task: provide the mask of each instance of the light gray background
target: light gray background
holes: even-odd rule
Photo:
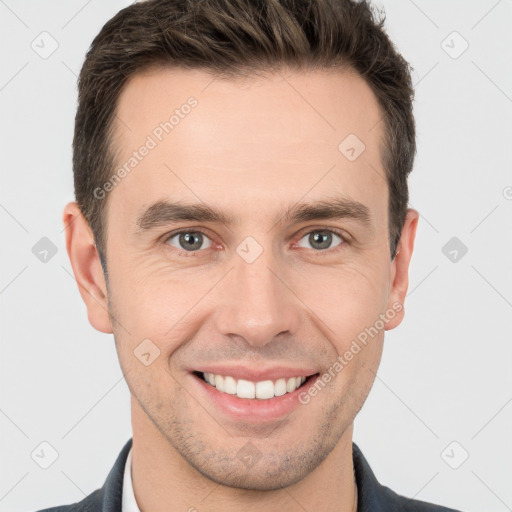
[[[418,155],[410,181],[411,203],[421,214],[404,323],[387,335],[382,363],[372,391],[356,422],[354,437],[381,482],[402,494],[468,511],[512,511],[512,350],[510,341],[512,324],[512,29],[512,2],[508,0],[388,0],[376,3],[387,11],[387,31],[415,70]],[[0,0],[1,64],[0,68],[1,148],[0,220],[2,232],[0,303],[2,339],[0,425],[1,432],[0,511],[26,511],[80,500],[102,484],[118,453],[131,434],[129,394],[118,364],[112,337],[95,331],[89,324],[66,253],[61,218],[64,203],[73,199],[71,146],[76,100],[76,79],[87,48],[104,23],[129,1],[69,0],[39,2]],[[30,457],[44,440],[58,451],[58,460],[44,470]],[[42,237],[49,237],[59,251],[44,264],[31,251]],[[469,249],[453,263],[441,250],[453,236]],[[45,60],[31,48],[48,51],[53,43],[45,31],[59,43],[56,51]],[[457,469],[450,468],[461,463],[466,450],[470,457]],[[460,56],[465,40],[470,46]]]

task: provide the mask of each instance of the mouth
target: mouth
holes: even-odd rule
[[[203,408],[220,417],[239,424],[247,424],[259,425],[269,422],[281,421],[296,409],[305,410],[300,398],[305,388],[313,385],[321,377],[318,368],[305,366],[297,367],[291,367],[277,364],[271,367],[253,363],[249,365],[237,364],[207,364],[188,369],[191,388],[198,392],[197,396],[202,403]]]
[[[268,379],[255,381],[236,377],[229,375],[223,375],[210,372],[194,371],[194,375],[221,393],[235,396],[241,399],[256,400],[267,400],[293,393],[300,388],[304,386],[310,380],[318,376],[319,373],[308,375],[299,375],[292,377],[282,377],[275,379]]]

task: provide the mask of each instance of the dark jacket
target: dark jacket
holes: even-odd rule
[[[458,512],[451,509],[421,501],[413,500],[399,495],[378,482],[362,453],[355,443],[353,443],[353,457],[358,493],[358,512]],[[123,479],[126,460],[132,444],[131,438],[122,449],[102,488],[95,491],[78,503],[46,509],[38,512],[121,512]],[[321,512],[320,507],[314,512]]]

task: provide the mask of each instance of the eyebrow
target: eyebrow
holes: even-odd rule
[[[136,224],[137,228],[136,234],[173,223],[183,221],[206,222],[228,225],[233,225],[236,219],[222,212],[203,203],[192,204],[175,201],[160,200],[151,205],[137,217]],[[274,225],[280,222],[301,222],[317,220],[339,220],[346,219],[353,220],[367,227],[371,225],[371,216],[369,208],[363,204],[348,198],[342,197],[328,200],[320,200],[309,203],[301,203],[292,205],[283,211],[277,218]]]

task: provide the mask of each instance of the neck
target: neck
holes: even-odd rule
[[[244,512],[288,512],[300,510],[318,510],[318,504],[322,503],[322,510],[328,512],[355,512],[357,491],[355,484],[352,454],[352,439],[353,423],[348,427],[333,450],[317,468],[297,483],[282,489],[266,491],[238,489],[220,484],[209,479],[188,464],[154,425],[132,396],[132,422],[133,436],[131,473],[135,497],[141,512],[152,512],[195,511],[228,512],[244,510]]]

